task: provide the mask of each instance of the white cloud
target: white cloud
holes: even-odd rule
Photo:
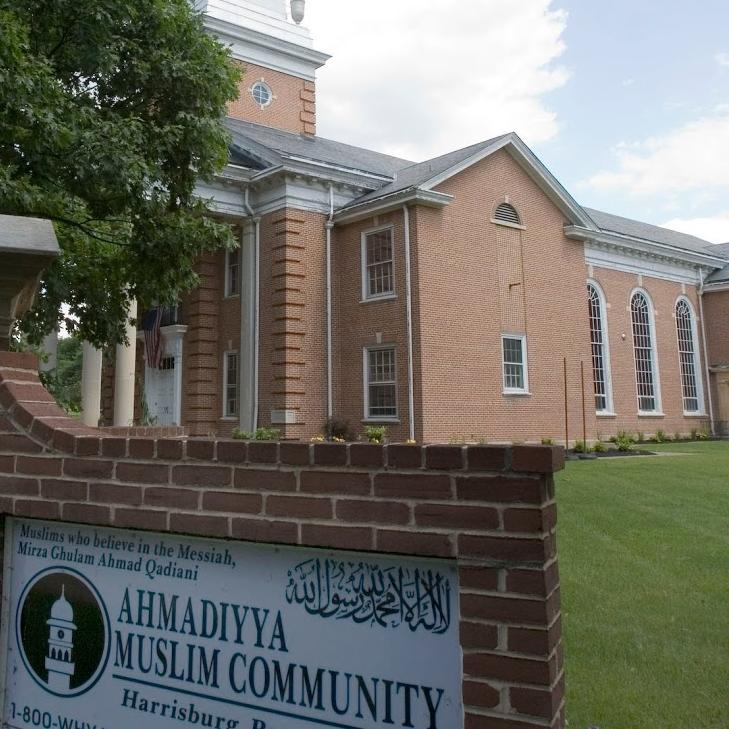
[[[715,54],[714,59],[720,66],[725,67],[729,67],[729,53],[725,52],[720,52]]]
[[[675,218],[664,223],[664,227],[697,236],[713,243],[722,243],[729,242],[729,212],[724,212],[711,217],[683,218]]]
[[[729,110],[720,106],[713,113],[660,136],[652,137],[642,142],[620,145],[615,149],[616,169],[600,171],[583,183],[598,190],[605,191],[616,190],[636,196],[662,195],[671,197],[677,194],[700,191],[703,196],[713,188],[729,188]]]
[[[552,138],[558,133],[558,119],[545,103],[544,95],[566,84],[569,73],[556,63],[566,49],[562,38],[568,14],[553,7],[553,0],[469,0],[458,2],[423,2],[419,0],[370,0],[361,3],[338,0],[313,0],[307,4],[307,23],[315,37],[315,46],[334,56],[318,74],[318,134],[420,160],[515,129],[531,145]]]

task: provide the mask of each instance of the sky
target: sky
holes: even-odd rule
[[[305,24],[312,30],[316,48],[334,56],[318,74],[318,134],[419,161],[510,131],[516,131],[579,202],[587,206],[687,232],[717,243],[729,241],[729,0],[610,0],[308,0]]]

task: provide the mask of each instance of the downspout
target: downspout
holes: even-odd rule
[[[412,301],[411,266],[411,245],[409,208],[403,204],[405,248],[406,301],[407,337],[408,361],[408,400],[409,422],[409,437],[411,441],[415,439],[414,389],[413,344]]]
[[[703,301],[704,291],[704,281],[701,277],[698,294],[699,308],[699,313],[701,321],[702,345],[704,361],[705,384],[709,407],[710,427],[712,436],[716,435],[715,429],[713,401],[708,358],[708,353],[704,315]]]
[[[325,225],[326,229],[326,331],[327,383],[327,417],[332,419],[333,413],[333,363],[332,330],[332,273],[331,250],[331,236],[334,225],[333,219],[334,215],[334,191],[333,186],[330,182],[329,189],[329,199],[330,207],[329,216]]]
[[[244,204],[247,212],[254,226],[254,287],[253,306],[254,328],[253,357],[252,431],[258,430],[259,391],[259,345],[260,323],[259,309],[260,287],[260,217],[256,216],[249,200],[249,188],[245,187]],[[241,307],[244,303],[242,295],[241,297]],[[241,315],[241,324],[244,319]]]

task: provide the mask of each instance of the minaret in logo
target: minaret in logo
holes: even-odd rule
[[[74,632],[77,628],[73,621],[73,609],[70,603],[65,599],[65,585],[60,598],[51,606],[51,614],[47,622],[49,629],[48,653],[45,659],[45,666],[48,672],[47,682],[50,688],[59,691],[68,691],[70,687],[70,682],[75,670],[75,664],[72,659],[73,641]]]

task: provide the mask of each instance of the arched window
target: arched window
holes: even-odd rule
[[[519,214],[515,207],[507,202],[499,204],[494,213],[494,221],[516,225],[521,225],[521,220]]]
[[[607,337],[607,328],[602,294],[594,283],[588,283],[587,287],[588,297],[588,313],[590,329],[595,405],[597,412],[608,412],[612,410],[612,398]]]
[[[692,309],[688,301],[682,298],[677,301],[675,311],[682,385],[683,405],[684,413],[697,413],[702,411],[701,383],[695,322]]]
[[[652,312],[647,296],[643,292],[639,291],[634,293],[631,299],[631,311],[636,377],[638,408],[639,412],[656,412],[660,410],[655,343]]]

